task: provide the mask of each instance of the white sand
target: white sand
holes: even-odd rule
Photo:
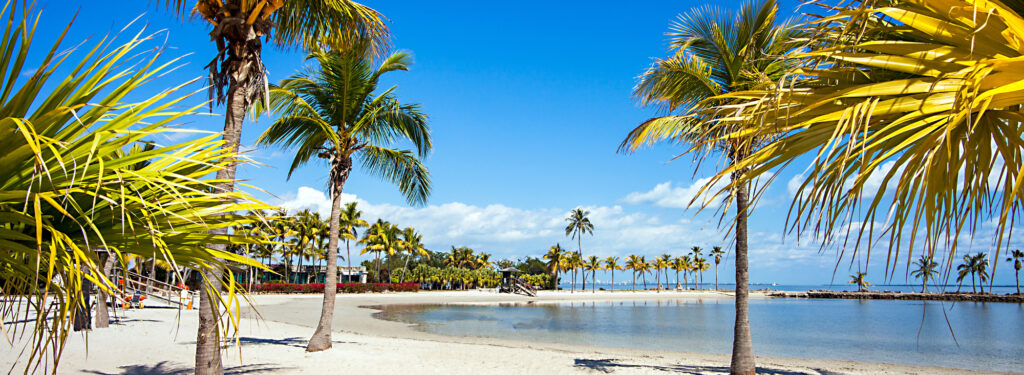
[[[319,353],[305,353],[304,346],[319,316],[321,296],[254,296],[263,320],[242,319],[239,333],[241,348],[231,345],[224,353],[224,363],[228,374],[321,374],[325,373],[352,374],[562,374],[591,373],[646,374],[652,373],[717,374],[728,372],[729,355],[719,355],[589,347],[481,338],[459,338],[435,335],[416,331],[404,324],[373,319],[374,310],[358,307],[371,305],[435,303],[489,303],[523,301],[596,300],[642,300],[696,298],[732,298],[727,294],[707,292],[575,293],[554,292],[542,293],[537,299],[472,291],[468,292],[429,292],[339,296],[335,322],[334,348]],[[125,320],[108,328],[95,330],[87,335],[76,334],[69,339],[60,366],[60,374],[189,374],[193,369],[197,312],[169,309],[127,310]],[[802,374],[945,374],[984,373],[936,368],[820,360],[768,358],[758,357],[759,373]],[[26,341],[16,339],[12,346],[0,342],[0,365],[10,368]],[[25,366],[19,362],[14,372],[19,374]]]

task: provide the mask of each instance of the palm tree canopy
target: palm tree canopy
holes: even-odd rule
[[[572,235],[573,240],[578,236],[582,237],[582,234],[593,233],[594,226],[591,222],[588,216],[589,212],[581,208],[577,208],[572,210],[566,220],[569,224],[565,227],[565,235]]]
[[[555,273],[561,272],[564,261],[564,252],[560,245],[556,244],[549,249],[547,253],[542,257],[548,261],[546,264],[548,272]]]
[[[708,100],[731,92],[763,86],[767,82],[774,82],[787,72],[789,65],[787,60],[779,58],[797,46],[800,30],[788,22],[777,23],[778,6],[775,0],[748,0],[743,3],[738,13],[730,17],[725,10],[709,5],[699,7],[679,16],[676,22],[672,24],[668,35],[673,54],[666,59],[657,59],[640,78],[633,95],[645,106],[654,105],[668,115],[649,119],[631,131],[620,146],[620,151],[630,153],[644,146],[667,140],[684,143],[700,143],[701,128],[709,118],[701,114],[700,109]]]
[[[424,204],[430,192],[430,174],[420,160],[430,153],[432,146],[427,116],[419,110],[419,104],[402,104],[394,94],[396,87],[377,92],[380,76],[389,72],[409,69],[413,59],[408,52],[396,52],[379,61],[374,61],[366,55],[366,50],[350,49],[345,51],[314,51],[308,57],[317,64],[308,67],[300,74],[284,80],[270,90],[270,110],[281,115],[256,141],[261,145],[278,145],[295,150],[295,156],[289,168],[289,178],[296,169],[316,157],[330,160],[333,164],[347,165],[351,158],[357,158],[365,172],[397,185],[410,204]],[[417,151],[388,148],[404,141],[411,142]],[[254,110],[258,113],[269,110],[257,104]],[[344,183],[331,178],[329,184]]]

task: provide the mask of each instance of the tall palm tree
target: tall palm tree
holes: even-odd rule
[[[933,257],[922,254],[918,260],[914,264],[918,267],[910,273],[913,277],[922,279],[922,293],[925,293],[928,281],[939,274],[937,269],[938,263],[931,258]]]
[[[977,267],[977,259],[966,253],[962,258],[961,263],[957,267],[958,274],[956,280],[958,283],[958,292],[959,292],[964,278],[969,275],[971,276],[972,286],[972,291],[976,293],[977,291],[975,280],[975,274]]]
[[[988,269],[989,261],[987,257],[987,253],[980,253],[980,252],[971,258],[975,259],[974,263],[974,273],[977,274],[978,279],[979,283],[979,287],[982,294],[985,294],[984,288],[985,282],[988,281],[989,276]]]
[[[611,283],[612,285],[610,291],[615,291],[614,272],[617,270],[622,270],[622,266],[619,263],[619,257],[609,256],[604,261],[604,269],[611,273]]]
[[[867,273],[858,271],[854,275],[850,275],[851,279],[848,283],[851,284],[857,284],[859,292],[863,292],[867,291],[867,286],[871,286],[871,283],[866,281],[866,277]]]
[[[636,276],[639,271],[644,268],[646,264],[645,260],[641,257],[637,255],[631,255],[626,258],[625,268],[630,270],[633,272],[632,283],[632,291],[636,292]]]
[[[339,237],[345,240],[346,248],[346,256],[348,271],[352,272],[350,248],[350,241],[359,239],[358,228],[364,228],[370,226],[367,222],[361,218],[363,212],[357,209],[357,202],[349,202],[342,209],[339,216]]]
[[[354,47],[343,51],[313,52],[308,56],[317,62],[302,73],[282,81],[280,85],[271,88],[269,108],[282,115],[256,141],[262,145],[279,145],[297,150],[289,171],[289,177],[298,167],[307,163],[314,157],[326,159],[330,165],[328,185],[332,202],[327,277],[322,313],[318,327],[307,346],[307,351],[319,351],[331,347],[330,335],[337,284],[337,254],[340,231],[341,198],[344,185],[353,169],[353,161],[358,160],[366,173],[377,176],[398,186],[408,203],[416,205],[425,203],[430,192],[429,173],[421,161],[431,150],[431,139],[426,117],[415,104],[402,104],[395,95],[395,86],[378,93],[379,78],[388,72],[408,70],[412,62],[411,55],[405,52],[396,52],[379,61],[372,61],[369,50]],[[391,147],[402,142],[409,142],[415,147],[416,153]]]
[[[711,265],[707,261],[707,259],[700,257],[696,257],[693,264],[695,270],[699,273],[700,278],[698,286],[698,290],[702,290],[703,282],[703,272],[709,269]]]
[[[596,271],[604,269],[602,268],[601,261],[597,256],[591,255],[586,260],[583,265],[585,271],[590,271],[592,280],[592,293],[596,293]]]
[[[668,114],[646,121],[631,131],[620,147],[621,151],[631,153],[644,146],[666,140],[698,146],[708,144],[708,148],[723,152],[730,164],[748,155],[759,140],[742,137],[724,138],[706,131],[704,127],[721,118],[735,115],[731,113],[703,114],[703,110],[737,102],[731,99],[713,99],[732,92],[761,87],[782,77],[786,72],[787,63],[782,57],[800,43],[794,36],[798,29],[787,23],[776,23],[777,4],[775,0],[748,0],[742,4],[739,12],[729,17],[725,11],[711,6],[696,8],[680,16],[669,32],[673,53],[672,57],[657,60],[641,77],[633,95],[645,105],[657,105]],[[748,184],[736,184],[729,193],[736,206],[735,226],[736,246],[736,307],[733,352],[730,371],[734,374],[753,374],[756,369],[750,335],[748,312],[748,279],[747,248]],[[741,178],[746,171],[738,170],[733,178]]]
[[[659,259],[663,262],[662,267],[664,274],[665,289],[668,289],[669,281],[669,269],[671,269],[672,261],[672,255],[666,253],[661,255]]]
[[[672,259],[671,265],[672,269],[676,271],[677,278],[676,279],[676,289],[680,289],[679,280],[679,273],[682,272],[683,274],[684,285],[688,288],[688,284],[686,281],[686,274],[690,271],[692,266],[689,260],[689,256],[680,256]]]
[[[1010,257],[1006,258],[1006,262],[1013,262],[1015,273],[1016,286],[1017,294],[1020,295],[1019,277],[1019,273],[1022,268],[1022,263],[1024,263],[1024,252],[1018,249],[1016,249],[1011,252]]]
[[[374,10],[352,1],[202,0],[160,0],[178,16],[183,19],[198,15],[213,26],[209,36],[217,44],[218,53],[206,67],[209,71],[210,97],[226,107],[223,137],[226,149],[238,152],[245,112],[255,103],[266,97],[267,73],[262,61],[262,37],[283,48],[327,46],[337,48],[345,48],[353,44],[365,44],[378,51],[382,51],[388,43],[389,33],[382,16]],[[204,308],[205,296],[201,295],[199,332],[197,337],[196,374],[201,375],[224,373],[219,351],[219,335],[215,328],[217,312]],[[217,186],[222,191],[233,191],[236,163],[231,163],[218,173],[217,179],[226,181]],[[210,279],[219,279],[219,275],[211,275]],[[227,234],[216,230],[215,234]]]
[[[639,256],[639,263],[636,264],[637,268],[636,271],[640,273],[643,282],[644,290],[648,290],[646,282],[646,274],[650,272],[652,267],[652,263],[650,263],[646,260],[645,256]]]
[[[563,270],[565,254],[559,243],[550,247],[547,253],[543,255],[543,258],[547,260],[546,266],[548,271],[551,275],[552,289],[557,291],[558,276]]]
[[[717,269],[725,253],[720,246],[714,246],[709,254],[713,256],[715,268],[715,290],[719,290],[718,281],[718,274]]]
[[[661,278],[662,271],[665,270],[665,283],[668,284],[667,274],[667,270],[670,265],[669,261],[662,257],[657,257],[651,261],[651,267],[656,273],[657,287],[658,293],[662,289]]]
[[[400,237],[401,230],[395,225],[385,221],[383,219],[379,219],[365,231],[363,238],[358,242],[366,244],[360,254],[374,253],[377,283],[386,282],[382,279],[381,266],[381,258],[387,256],[393,256],[405,246]]]
[[[408,262],[411,257],[416,256],[420,256],[429,258],[430,252],[426,249],[422,243],[422,236],[416,232],[413,227],[407,227],[402,231],[403,250],[407,253],[403,268],[403,272],[400,278],[399,282],[404,282],[405,273],[408,271]]]
[[[581,260],[582,264],[582,246],[581,241],[583,235],[588,233],[593,234],[594,225],[591,222],[588,216],[589,212],[581,208],[577,208],[572,210],[566,220],[569,224],[565,227],[565,234],[578,241],[578,250],[577,255]],[[582,284],[584,290],[585,288],[585,277]]]

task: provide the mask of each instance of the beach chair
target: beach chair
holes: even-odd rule
[[[147,297],[140,291],[136,290],[134,294],[129,297],[125,297],[124,303],[122,304],[122,308],[127,309],[132,308],[136,308],[140,309],[144,308],[144,301]]]

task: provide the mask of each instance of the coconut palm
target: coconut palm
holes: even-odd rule
[[[365,231],[363,237],[359,242],[365,245],[360,254],[373,253],[375,258],[375,274],[379,283],[385,282],[382,277],[381,270],[381,258],[385,256],[393,256],[399,251],[405,247],[404,243],[400,237],[401,231],[397,226],[388,222],[379,219]]]
[[[552,285],[552,289],[557,290],[557,285],[558,275],[564,270],[563,266],[564,266],[565,253],[558,243],[555,245],[550,247],[547,253],[543,255],[543,258],[547,260],[546,266],[548,271],[551,275]]]
[[[403,249],[407,254],[403,267],[403,271],[399,282],[403,282],[405,274],[408,269],[408,259],[414,256],[427,257],[429,260],[430,253],[424,246],[422,243],[422,236],[416,232],[414,228],[408,227],[402,231],[402,237]]]
[[[566,220],[569,224],[565,227],[565,234],[578,241],[578,256],[582,261],[582,236],[588,233],[593,234],[594,225],[591,222],[588,216],[589,212],[581,208],[577,208],[572,210]],[[585,288],[585,277],[582,284],[584,290]]]
[[[958,282],[958,292],[959,292],[964,278],[969,275],[971,276],[972,286],[973,292],[977,292],[975,281],[975,274],[977,267],[977,258],[973,257],[969,254],[965,254],[962,259],[961,264],[958,265],[957,270],[958,272],[956,281]]]
[[[854,275],[850,275],[851,279],[848,283],[850,284],[854,284],[858,286],[858,292],[867,292],[867,286],[871,286],[871,283],[866,281],[866,277],[867,273],[858,271]]]
[[[671,264],[671,268],[676,271],[677,278],[676,279],[676,289],[680,289],[679,280],[679,273],[682,272],[683,274],[684,285],[688,288],[688,285],[686,275],[692,268],[692,264],[691,264],[688,256],[680,256],[673,259]]]
[[[729,164],[743,159],[762,138],[741,137],[725,138],[704,130],[708,125],[735,114],[720,112],[707,115],[702,111],[726,104],[737,104],[734,99],[715,99],[732,92],[762,87],[782,77],[788,65],[782,57],[799,43],[801,38],[796,37],[799,29],[776,20],[777,5],[775,0],[748,0],[742,4],[739,12],[730,17],[725,11],[711,6],[696,8],[680,16],[669,32],[673,53],[671,57],[657,60],[641,77],[633,95],[645,105],[658,105],[666,114],[646,121],[631,131],[620,146],[620,150],[629,153],[649,144],[666,141],[707,147],[697,152],[716,150],[724,153]],[[747,316],[748,295],[747,242],[748,184],[736,184],[729,192],[736,206],[735,226],[736,246],[736,322],[731,372],[735,374],[754,374],[755,362],[750,339],[749,320]],[[746,170],[738,170],[734,177],[741,178]],[[711,203],[706,199],[701,205]]]
[[[721,262],[722,258],[725,254],[720,246],[714,246],[709,254],[713,256],[715,268],[715,289],[719,291],[718,280],[718,275],[717,268]]]
[[[269,108],[282,115],[260,137],[256,143],[263,145],[279,145],[297,150],[289,170],[289,178],[298,167],[307,163],[314,157],[326,160],[330,164],[328,186],[332,202],[330,247],[324,301],[320,322],[316,331],[307,346],[307,351],[319,351],[331,347],[330,335],[336,290],[336,257],[340,232],[341,199],[343,188],[353,168],[353,161],[359,161],[365,172],[395,184],[411,205],[424,204],[430,192],[429,173],[421,161],[432,149],[427,116],[421,112],[418,105],[401,103],[395,95],[395,87],[378,92],[379,79],[386,73],[408,69],[413,62],[408,52],[396,52],[379,61],[373,61],[366,49],[353,47],[343,51],[314,51],[308,57],[317,64],[271,88]],[[391,147],[402,142],[409,142],[415,147],[416,153]],[[263,111],[258,105],[257,112]]]
[[[698,289],[702,291],[703,281],[703,272],[710,269],[710,265],[707,261],[707,259],[700,257],[696,257],[693,263],[693,269],[699,273],[699,278]]]
[[[635,293],[636,289],[636,278],[637,272],[639,272],[646,267],[646,261],[642,257],[635,255],[631,255],[626,258],[625,268],[633,272],[632,283],[632,289]]]
[[[978,278],[980,291],[983,295],[985,293],[984,288],[985,282],[988,281],[989,276],[988,269],[989,261],[986,253],[979,253],[972,257],[975,259],[974,264],[974,272]]]
[[[650,272],[652,268],[653,261],[649,263],[644,256],[640,256],[639,262],[636,266],[638,267],[636,271],[640,273],[643,282],[644,290],[648,290],[646,282],[646,274]]]
[[[597,256],[591,255],[587,259],[583,264],[584,270],[591,272],[592,284],[592,292],[596,294],[596,271],[603,269],[601,261]]]
[[[610,291],[615,291],[614,272],[617,270],[623,270],[622,266],[619,263],[619,257],[609,256],[604,261],[604,269],[610,272],[611,280],[611,286]]]
[[[571,279],[571,293],[574,293],[576,282],[577,271],[582,269],[583,264],[583,260],[581,257],[579,252],[571,252],[566,258],[565,269],[572,272]]]
[[[1016,286],[1017,294],[1020,295],[1019,277],[1019,273],[1022,268],[1022,260],[1024,260],[1024,252],[1018,249],[1016,249],[1011,252],[1010,257],[1006,258],[1006,262],[1013,262],[1015,273]]]
[[[659,258],[662,262],[662,269],[664,273],[665,288],[668,289],[669,279],[669,270],[671,267],[673,255],[665,253],[667,254],[662,254]]]
[[[361,218],[363,212],[357,209],[357,202],[348,202],[341,211],[339,217],[339,237],[345,240],[346,248],[346,259],[348,263],[348,269],[350,273],[352,269],[350,250],[350,241],[359,239],[358,228],[364,228],[370,226],[367,222]]]
[[[347,48],[354,44],[364,44],[376,51],[382,51],[388,43],[388,31],[381,15],[372,9],[352,1],[204,0],[167,0],[162,2],[182,19],[197,15],[213,26],[210,36],[217,46],[218,53],[207,66],[210,88],[210,97],[226,107],[226,112],[223,136],[226,148],[234,152],[238,150],[245,113],[252,105],[266,98],[267,72],[262,61],[262,37],[283,48],[327,46],[337,48]],[[200,375],[224,373],[219,353],[219,338],[213,325],[216,312],[204,310],[202,299],[199,306],[201,315],[196,357],[196,373]],[[216,176],[226,182],[217,187],[223,191],[233,191],[236,165],[233,163]]]
[[[153,147],[150,151],[130,152],[130,147],[152,137],[174,131],[167,124],[182,123],[199,108],[193,107],[175,108],[191,99],[180,90],[187,84],[154,91],[151,85],[178,63],[159,55],[163,49],[145,44],[155,37],[143,29],[124,40],[114,37],[80,49],[65,50],[59,39],[50,45],[35,41],[36,25],[53,25],[30,7],[17,8],[25,2],[9,2],[0,7],[0,14],[8,20],[4,27],[5,42],[0,45],[0,73],[6,78],[0,82],[0,123],[0,177],[0,242],[4,243],[0,264],[0,291],[17,293],[19,298],[0,298],[0,313],[4,322],[23,321],[34,343],[23,352],[37,367],[44,360],[46,370],[58,373],[62,349],[79,306],[84,306],[83,283],[68,281],[86,279],[108,294],[116,287],[102,270],[100,250],[121,261],[131,254],[201,270],[226,270],[229,263],[244,266],[257,265],[254,261],[223,249],[252,242],[246,235],[228,236],[211,230],[243,226],[251,219],[231,212],[265,208],[265,204],[252,204],[247,194],[209,189],[225,181],[212,176],[229,166],[225,159],[237,157],[213,134]],[[223,281],[229,296],[214,301],[218,308],[237,303],[234,280]],[[36,319],[28,305],[53,311],[52,319]],[[220,293],[210,285],[220,281],[203,278],[202,295]],[[206,244],[217,244],[217,249],[202,248]]]
[[[939,274],[937,269],[938,264],[933,260],[931,256],[927,256],[922,254],[918,260],[914,263],[917,267],[911,274],[913,277],[922,279],[922,293],[925,293],[928,281]]]
[[[658,292],[662,289],[661,278],[662,271],[665,270],[665,283],[668,284],[667,270],[671,265],[669,261],[672,258],[668,257],[669,258],[657,257],[651,261],[651,269],[656,272],[657,288]]]

